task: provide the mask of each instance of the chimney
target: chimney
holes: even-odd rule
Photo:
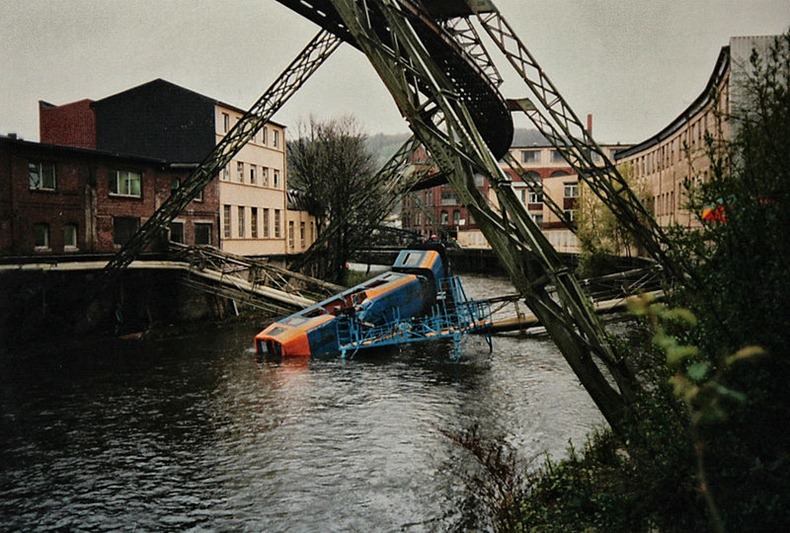
[[[587,130],[590,135],[592,135],[593,125],[593,118],[592,114],[588,114],[587,117]]]

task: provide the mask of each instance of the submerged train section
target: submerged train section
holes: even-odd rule
[[[454,340],[456,356],[461,338],[468,333],[484,334],[490,347],[491,311],[489,302],[468,300],[459,279],[451,274],[443,245],[425,244],[401,251],[391,270],[270,325],[255,337],[255,346],[258,354],[276,357],[305,357],[322,354],[354,355],[361,350],[369,350],[389,345],[450,339]]]

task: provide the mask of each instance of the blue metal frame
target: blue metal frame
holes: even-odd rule
[[[463,336],[470,334],[482,334],[492,350],[491,327],[493,322],[490,303],[486,301],[471,301],[467,299],[460,280],[456,275],[442,280],[436,303],[428,315],[401,319],[396,310],[393,315],[384,325],[372,326],[353,315],[344,316],[335,321],[337,329],[337,337],[342,358],[349,354],[352,358],[359,350],[380,348],[386,346],[446,339],[452,339],[454,344],[453,359],[457,360],[460,356],[460,343]]]

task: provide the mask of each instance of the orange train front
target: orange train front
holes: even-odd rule
[[[402,250],[399,254],[391,270],[312,306],[271,324],[254,338],[257,354],[279,357],[302,357],[340,352],[338,336],[338,318],[345,314],[353,314],[360,323],[372,326],[378,326],[389,322],[421,316],[429,312],[436,300],[441,281],[449,275],[443,246],[427,244],[417,249]]]

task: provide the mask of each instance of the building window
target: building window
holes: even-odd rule
[[[230,180],[230,175],[229,164],[224,167],[223,166],[222,174],[222,178],[225,182]]]
[[[29,170],[29,188],[32,190],[43,190],[54,191],[56,188],[55,165],[50,163],[30,162],[28,166]]]
[[[542,201],[543,194],[530,191],[528,197],[528,202],[531,204],[537,204],[542,203],[543,199]]]
[[[576,210],[574,209],[568,209],[563,211],[565,218],[567,222],[572,223],[575,221],[575,216]]]
[[[34,245],[36,250],[42,250],[49,249],[49,225],[44,223],[38,223],[33,225],[34,235]]]
[[[279,170],[275,169],[273,172],[273,187],[275,188],[279,188],[279,181],[280,175]]]
[[[250,219],[251,225],[251,237],[257,240],[258,236],[258,207],[251,207],[251,215]]]
[[[231,205],[223,205],[223,232],[224,238],[228,239],[231,238]]]
[[[229,131],[230,127],[230,118],[228,113],[222,113],[223,127],[223,132],[227,133]]]
[[[530,214],[530,216],[535,223],[540,227],[543,223],[543,215],[541,214]]]
[[[301,222],[300,223],[300,245],[303,250],[306,246],[306,225],[304,221],[303,221]]]
[[[453,213],[453,224],[456,225],[456,226],[460,224],[460,211],[458,210],[454,210]]]
[[[170,241],[173,242],[183,244],[184,242],[184,222],[172,222],[169,229],[170,231]]]
[[[238,210],[238,237],[241,238],[245,237],[245,207],[239,205]]]
[[[212,223],[195,223],[195,245],[212,245]]]
[[[540,150],[522,150],[521,154],[522,158],[522,163],[536,163],[540,162]]]
[[[274,212],[274,237],[278,239],[282,237],[281,230],[281,210],[275,209]]]
[[[564,186],[564,198],[574,198],[578,197],[578,183],[565,183]]]
[[[76,250],[78,246],[77,236],[78,234],[78,230],[77,225],[71,224],[65,224],[64,227],[64,250]]]
[[[237,162],[237,178],[239,183],[243,183],[244,179],[244,163],[242,162]]]
[[[261,172],[262,186],[267,187],[269,186],[268,168],[266,167],[261,167]]]
[[[181,183],[179,178],[173,177],[175,178],[171,178],[171,183],[170,187],[171,195],[175,193],[180,187]]]
[[[254,165],[250,165],[250,174],[249,172],[250,180],[251,185],[255,185],[257,181],[256,170],[256,166]]]
[[[263,212],[263,238],[269,238],[270,234],[270,209],[264,207]]]
[[[204,200],[204,190],[200,189],[195,195],[193,199],[193,201],[199,202],[203,202]]]
[[[441,205],[459,205],[460,203],[457,196],[454,191],[441,191]]]
[[[555,149],[551,151],[551,162],[554,163],[561,163],[565,162],[565,159],[560,151]]]
[[[116,246],[123,246],[136,234],[140,226],[140,219],[135,217],[113,217],[113,241]]]
[[[110,183],[110,193],[114,195],[134,197],[141,198],[141,173],[132,171],[125,171],[117,170],[111,178]]]
[[[293,249],[295,246],[295,226],[294,221],[289,221],[288,224],[288,240],[289,248]]]
[[[443,210],[442,212],[441,210],[441,224],[443,225],[447,225],[449,222],[449,216],[448,212]]]
[[[277,148],[279,144],[279,131],[277,130],[273,130],[272,143],[273,147]]]
[[[263,144],[266,145],[268,142],[268,128],[264,126],[264,127],[262,131]]]

